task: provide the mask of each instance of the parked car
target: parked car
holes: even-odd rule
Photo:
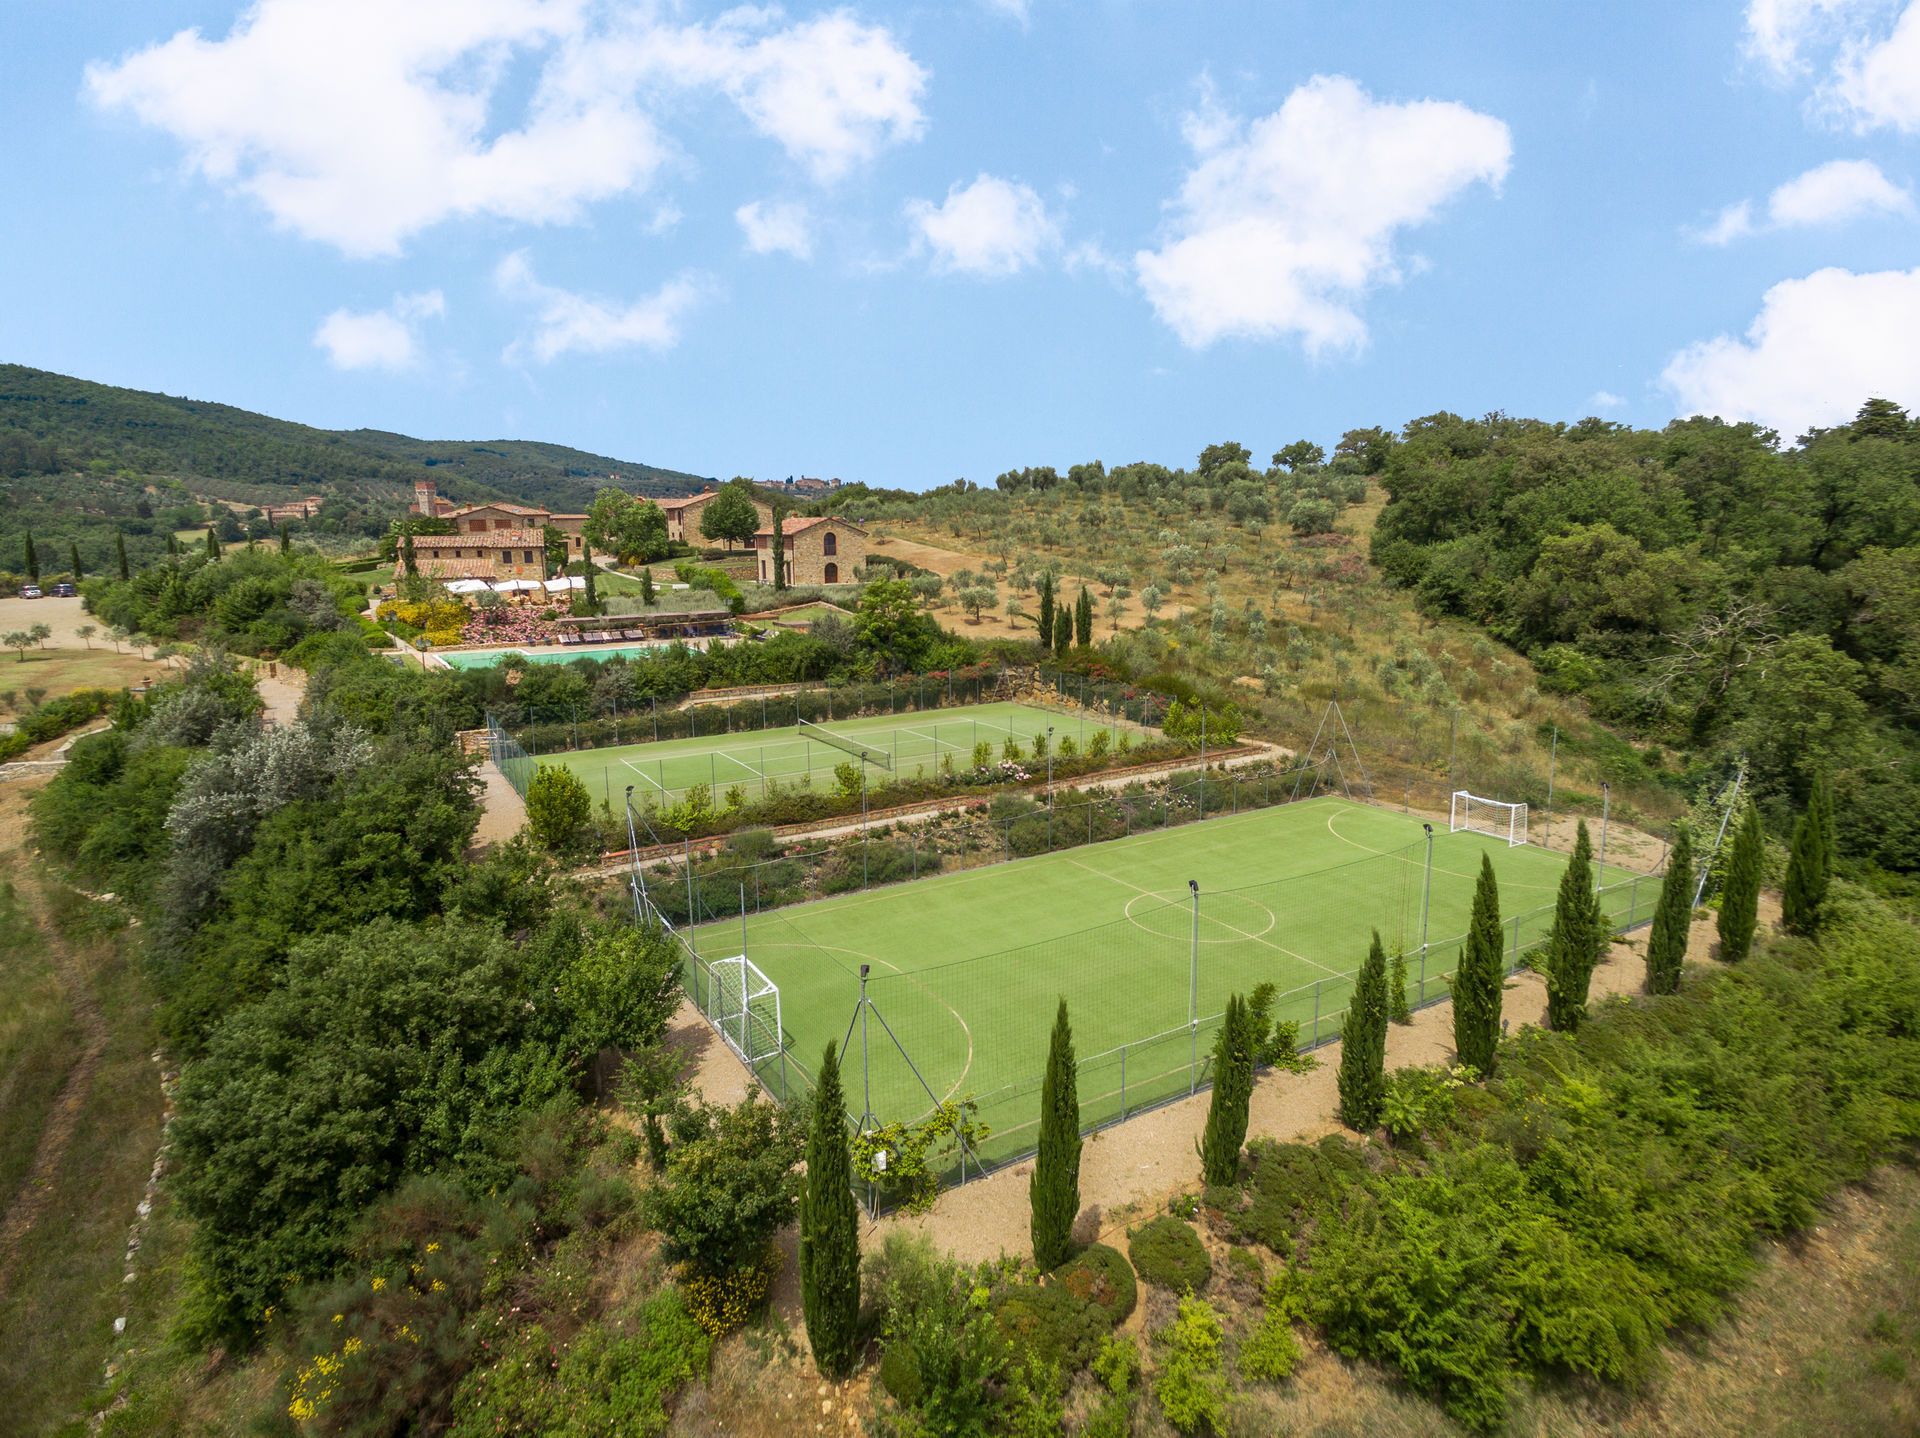
[[[61,582],[55,585],[54,593],[56,597],[77,597],[77,587],[71,582]]]
[[[37,599],[43,597],[43,593],[39,585],[30,584],[22,586],[19,597],[26,599]]]

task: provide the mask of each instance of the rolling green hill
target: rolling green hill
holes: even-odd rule
[[[202,522],[202,499],[252,507],[318,493],[329,498],[323,529],[343,534],[377,534],[409,499],[414,481],[430,477],[446,497],[462,502],[503,498],[568,510],[583,510],[597,490],[612,483],[637,494],[661,497],[694,492],[703,477],[551,444],[518,440],[426,440],[375,430],[331,431],[220,404],[105,385],[17,365],[0,367],[0,570],[19,570],[24,531],[31,530],[53,568],[65,569],[69,548],[77,544],[83,565],[95,571],[111,560],[115,530],[125,532],[136,559],[164,545],[168,531]]]

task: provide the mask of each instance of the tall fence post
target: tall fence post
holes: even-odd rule
[[[1197,971],[1200,915],[1199,910],[1200,889],[1197,880],[1189,879],[1192,910],[1192,923],[1190,947],[1190,988],[1189,1021],[1190,1038],[1189,1093],[1193,1094],[1197,1088]]]
[[[1608,823],[1610,811],[1610,783],[1602,782],[1603,808],[1600,842],[1599,846],[1597,882],[1604,882],[1605,859],[1608,833]]]
[[[1424,968],[1424,955],[1428,941],[1428,927],[1429,921],[1434,833],[1432,823],[1422,823],[1425,834],[1425,858],[1421,928],[1421,942]]]

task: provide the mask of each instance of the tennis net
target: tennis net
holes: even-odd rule
[[[802,736],[834,747],[881,768],[891,770],[892,763],[887,751],[871,749],[852,740],[835,733],[814,722],[800,718],[796,727]]]

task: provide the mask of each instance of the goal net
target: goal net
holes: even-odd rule
[[[1528,839],[1528,806],[1485,798],[1460,790],[1451,795],[1450,832],[1468,831],[1504,840],[1510,847],[1525,844]]]
[[[779,988],[745,956],[706,961],[710,978],[707,988],[707,1016],[726,1041],[750,1066],[779,1056],[783,1048]]]

